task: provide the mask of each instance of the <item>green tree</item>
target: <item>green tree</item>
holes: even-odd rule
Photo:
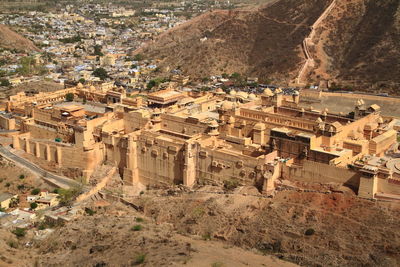
[[[65,96],[66,101],[71,102],[74,100],[74,94],[72,93],[67,93]]]
[[[157,85],[155,81],[156,80],[152,80],[148,82],[147,86],[147,90],[150,90]]]
[[[38,204],[34,202],[30,203],[30,206],[31,210],[35,210],[38,206]]]
[[[109,77],[107,71],[103,68],[98,68],[94,70],[92,74],[97,77],[98,77],[102,80],[104,80]]]
[[[231,77],[231,78],[236,80],[241,78],[241,75],[238,73],[236,72],[232,74]]]
[[[93,55],[100,56],[104,56],[104,54],[102,52],[102,46],[100,45],[95,45],[94,47],[94,51]]]
[[[24,228],[17,228],[11,232],[18,237],[24,237],[26,234],[26,229]]]
[[[139,53],[140,54],[136,54],[134,57],[134,60],[137,61],[141,61],[145,58],[144,57],[143,55]]]
[[[138,224],[136,225],[135,225],[130,229],[133,231],[141,231],[142,230],[142,226]]]
[[[33,195],[38,195],[40,193],[40,189],[38,188],[36,188],[32,190],[31,193]]]
[[[91,209],[87,207],[85,209],[85,213],[89,215],[89,216],[93,216],[96,212]]]
[[[60,42],[65,43],[73,43],[80,42],[82,39],[80,35],[79,34],[72,37],[64,38],[59,39]]]
[[[23,75],[27,75],[31,73],[33,71],[34,67],[34,61],[32,57],[22,57],[20,60],[20,67],[16,70],[19,74]]]
[[[10,86],[11,84],[8,79],[0,79],[0,86]]]
[[[158,78],[153,79],[148,82],[147,86],[147,90],[151,90],[153,87],[157,87],[158,86],[162,83],[166,82],[168,80],[165,78],[158,77]]]
[[[135,261],[134,260],[133,265],[139,265],[144,263],[146,258],[146,254],[139,254],[138,256],[137,254]]]
[[[67,206],[71,204],[82,191],[82,188],[80,187],[72,187],[74,188],[67,189],[59,188],[57,191],[58,195],[59,193],[60,204],[64,206]]]
[[[80,78],[78,82],[82,84],[83,84],[87,81],[83,78]]]

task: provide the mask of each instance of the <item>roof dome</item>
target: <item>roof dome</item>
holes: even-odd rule
[[[214,120],[212,120],[209,125],[211,127],[219,127],[219,124]]]
[[[237,97],[244,98],[242,99],[247,99],[248,98],[248,94],[245,92],[241,91],[237,93],[236,96]]]
[[[77,85],[77,88],[83,88],[82,82],[81,84],[80,81]]]
[[[269,96],[273,96],[273,94],[271,90],[272,89],[266,88],[263,93],[264,95]]]
[[[257,98],[255,94],[254,93],[250,93],[252,94],[249,94],[248,98],[252,100],[255,100]]]
[[[233,108],[234,107],[234,103],[233,102],[225,101],[224,101],[221,106],[221,109],[225,110],[229,110]]]
[[[96,88],[92,85],[88,88],[91,90],[96,90]]]
[[[238,93],[234,90],[231,90],[229,94],[232,96],[234,96]]]

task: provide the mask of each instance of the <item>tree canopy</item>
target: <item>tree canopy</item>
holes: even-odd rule
[[[108,73],[107,72],[104,68],[98,68],[94,70],[92,74],[97,77],[98,77],[102,80],[104,80],[109,77]]]

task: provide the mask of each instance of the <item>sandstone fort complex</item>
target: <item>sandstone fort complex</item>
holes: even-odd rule
[[[153,186],[180,184],[189,187],[199,184],[224,184],[253,185],[266,195],[272,195],[278,180],[292,180],[321,183],[339,183],[350,187],[362,198],[398,198],[400,193],[400,162],[397,158],[397,132],[400,123],[396,118],[382,116],[378,105],[366,106],[362,99],[357,99],[352,114],[334,114],[326,110],[299,107],[300,94],[285,95],[279,88],[273,91],[267,88],[259,95],[233,91],[227,93],[220,89],[208,92],[183,91],[174,83],[170,83],[166,89],[144,95],[127,95],[125,89],[116,87],[111,82],[94,86],[81,85],[53,92],[28,95],[21,93],[9,97],[6,109],[0,117],[0,126],[8,130],[19,130],[12,133],[12,149],[34,155],[41,163],[55,166],[68,176],[89,182],[95,169],[105,163],[115,166],[127,187],[139,184]],[[75,98],[83,101],[65,102],[66,94],[73,94]],[[304,90],[304,96],[311,93]]]

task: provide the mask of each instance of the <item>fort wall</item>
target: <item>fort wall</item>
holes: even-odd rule
[[[6,116],[0,115],[0,129],[11,130],[15,130],[16,128],[16,120],[13,118],[7,118]]]
[[[282,169],[282,177],[285,179],[291,179],[300,181],[304,182],[319,183],[337,183],[345,185],[350,187],[354,189],[358,189],[360,182],[360,176],[361,176],[358,172],[343,168],[333,166],[321,163],[310,161],[305,160],[302,166],[298,166],[294,165],[290,166],[284,165]]]
[[[104,160],[103,144],[97,143],[92,150],[86,151],[77,147],[53,143],[49,141],[39,141],[27,138],[23,136],[17,136],[13,138],[13,144],[14,148],[24,150],[25,152],[35,156],[40,159],[55,163],[60,167],[78,170],[81,175],[87,180],[96,167]]]
[[[137,143],[137,166],[139,177],[139,182],[146,185],[169,184],[183,184],[183,177],[184,163],[185,161],[183,149],[185,141],[177,142],[171,139],[163,138],[158,138],[155,136],[148,135],[146,136],[139,136]]]
[[[377,178],[377,192],[381,192],[387,194],[393,194],[400,195],[400,180],[398,179],[390,179],[392,178],[387,179],[383,179]]]

